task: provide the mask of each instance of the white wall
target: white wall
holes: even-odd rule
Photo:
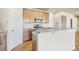
[[[53,13],[49,13],[49,22],[47,23],[42,23],[42,27],[53,27]],[[34,23],[24,23],[24,28],[34,28]]]
[[[7,12],[9,13],[7,13],[8,17],[8,27],[7,40],[7,50],[11,50],[12,49],[18,45],[23,42],[23,22],[22,13],[22,9],[18,8],[9,8]]]
[[[77,20],[75,16],[73,16],[75,15],[67,12],[61,11],[58,12],[56,12],[54,16],[54,26],[57,22],[59,24],[59,28],[61,28],[61,16],[63,15],[67,17],[67,24],[66,25],[68,30],[70,27],[70,20],[72,17],[73,27],[75,30],[77,26],[76,27],[76,22]]]

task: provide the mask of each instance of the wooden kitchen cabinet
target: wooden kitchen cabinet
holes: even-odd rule
[[[23,9],[23,15],[25,20],[26,18],[29,19],[30,15],[29,17],[30,13],[30,10],[25,11],[27,10],[25,9]]]
[[[48,22],[49,16],[48,18],[49,14],[47,13],[45,13],[45,20],[44,18],[45,21],[43,22]]]
[[[48,22],[49,17],[49,13],[39,11],[35,10],[25,9],[24,7],[23,12],[24,23],[25,22],[35,22],[35,18],[37,17],[42,18],[43,22],[46,23]]]
[[[38,11],[38,17],[42,18],[42,12]]]
[[[48,22],[49,16],[49,14],[44,12],[42,14],[43,22]]]
[[[24,21],[33,22],[34,22],[34,12],[32,10],[24,9],[23,11],[23,15]]]
[[[34,29],[24,29],[23,40],[23,42],[30,40],[32,40],[32,31],[34,31]]]

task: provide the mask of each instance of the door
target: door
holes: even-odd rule
[[[64,16],[61,16],[61,27],[62,29],[66,29],[66,27],[67,21],[66,16],[62,15]]]
[[[9,8],[8,15],[8,19],[9,17],[8,22],[8,27],[7,40],[7,50],[10,50],[14,48],[21,43],[22,43],[23,39],[23,22],[22,13],[22,9],[18,8],[11,8],[10,10]]]
[[[72,20],[73,19],[70,19],[70,26],[71,30],[73,28],[72,25],[73,27]]]

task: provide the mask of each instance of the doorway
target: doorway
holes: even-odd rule
[[[79,31],[79,16],[77,16],[77,31]]]
[[[72,29],[73,28],[72,19],[70,19],[70,28]]]
[[[67,17],[63,15],[61,17],[61,29],[66,29],[67,19]]]

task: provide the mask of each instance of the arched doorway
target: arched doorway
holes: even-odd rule
[[[61,29],[66,29],[67,25],[66,27],[67,21],[67,17],[63,15],[61,17]]]

